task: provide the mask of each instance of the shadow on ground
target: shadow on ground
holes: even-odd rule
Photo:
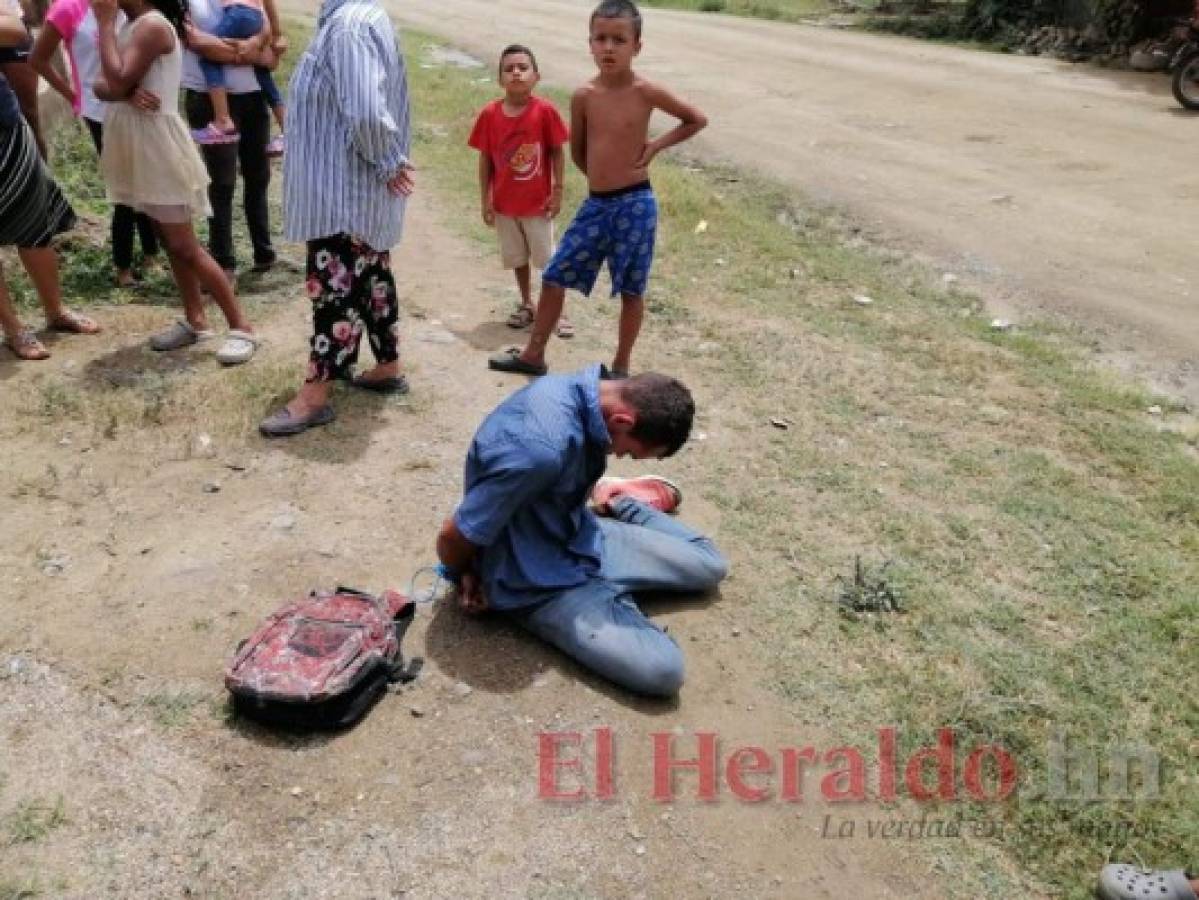
[[[88,361],[82,368],[82,381],[90,388],[96,390],[114,387],[135,387],[143,385],[148,378],[193,374],[198,365],[216,365],[213,354],[218,346],[214,341],[188,348],[161,354],[150,349],[144,342],[115,348]]]
[[[453,330],[453,334],[476,350],[493,351],[508,346],[515,346],[522,345],[526,342],[528,334],[526,330],[513,329],[500,322],[484,322],[468,330]]]
[[[315,428],[294,436],[277,438],[261,438],[263,448],[268,451],[285,453],[303,461],[346,465],[360,460],[370,446],[375,434],[389,425],[388,409],[408,404],[406,397],[393,397],[336,386],[330,399],[338,418],[328,425]],[[285,406],[294,395],[295,390],[289,389],[274,396],[260,414],[264,417]]]
[[[677,700],[638,696],[599,678],[509,620],[495,614],[474,618],[460,613],[452,598],[436,605],[425,636],[424,654],[448,677],[462,682],[478,690],[494,693],[515,693],[537,685],[538,676],[551,667],[568,680],[578,680],[613,701],[640,713],[651,715],[668,713],[678,708]],[[649,615],[709,606],[720,599],[719,592],[699,595],[652,594],[639,597],[638,602]]]

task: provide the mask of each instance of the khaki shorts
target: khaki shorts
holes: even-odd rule
[[[495,218],[495,226],[499,239],[502,263],[505,269],[514,269],[531,263],[537,269],[544,269],[552,255],[554,239],[552,221],[544,216],[515,218],[497,214]]]

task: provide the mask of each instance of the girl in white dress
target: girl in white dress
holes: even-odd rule
[[[184,318],[150,338],[155,350],[176,350],[213,336],[207,325],[200,289],[203,284],[223,312],[231,329],[216,358],[225,365],[246,362],[252,357],[258,343],[223,271],[198,241],[191,220],[197,215],[210,215],[207,193],[209,180],[206,169],[177,110],[182,56],[180,41],[184,26],[184,7],[181,0],[119,0],[91,0],[98,27],[102,76],[95,86],[96,97],[108,101],[101,165],[110,199],[145,213],[154,221],[162,237],[183,302]],[[138,86],[156,98],[157,103],[135,102],[130,97]],[[116,26],[118,8],[128,17],[118,36]]]

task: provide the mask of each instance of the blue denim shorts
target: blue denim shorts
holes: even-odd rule
[[[589,295],[603,265],[607,261],[612,284],[612,295],[645,296],[653,259],[657,219],[657,203],[651,186],[646,182],[613,192],[594,192],[582,205],[568,229],[563,235],[556,251],[543,273],[543,281]]]

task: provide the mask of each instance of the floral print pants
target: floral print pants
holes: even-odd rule
[[[357,360],[360,341],[364,331],[368,336],[373,354],[380,365],[398,360],[398,326],[399,310],[394,278],[391,272],[389,251],[379,252],[344,233],[307,242],[307,293],[312,302],[314,331],[306,381],[349,380]]]

